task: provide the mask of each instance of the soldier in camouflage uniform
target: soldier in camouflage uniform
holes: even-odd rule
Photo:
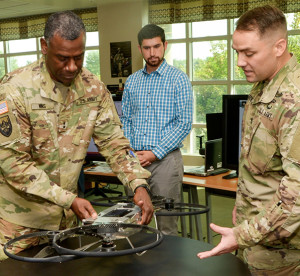
[[[141,167],[138,160],[132,153],[128,141],[124,136],[110,93],[98,78],[82,67],[85,47],[85,28],[80,18],[72,12],[59,12],[49,17],[45,29],[45,37],[40,40],[43,56],[39,61],[10,73],[3,78],[0,90],[0,260],[5,258],[2,247],[8,240],[21,234],[30,233],[41,229],[56,230],[77,225],[76,214],[80,219],[98,216],[89,201],[77,197],[77,182],[85,157],[89,143],[92,136],[99,150],[123,184],[135,191],[134,200],[142,209],[141,224],[149,224],[153,213],[153,208],[147,191],[148,185],[146,181],[150,173]],[[11,250],[15,253],[31,245],[35,245],[38,240],[32,240],[18,245]]]
[[[219,245],[209,252],[198,253],[199,258],[204,258],[229,252],[239,248],[239,254],[247,263],[253,275],[300,275],[300,107],[300,67],[295,57],[290,54],[287,49],[287,29],[286,20],[282,12],[276,8],[265,6],[248,11],[239,20],[233,36],[233,47],[238,55],[238,66],[244,70],[248,82],[255,82],[246,105],[243,122],[242,148],[239,169],[239,181],[235,208],[233,212],[233,220],[235,227],[231,229],[212,225],[213,230],[222,234],[222,239]]]

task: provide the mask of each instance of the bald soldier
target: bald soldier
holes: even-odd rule
[[[77,226],[76,216],[80,219],[97,217],[96,212],[88,201],[77,197],[77,182],[86,154],[92,136],[99,150],[120,180],[134,192],[134,201],[142,210],[142,224],[149,224],[153,213],[153,208],[147,191],[148,187],[146,180],[151,174],[141,167],[138,160],[130,154],[131,150],[128,140],[124,137],[120,122],[110,94],[103,83],[86,69],[82,68],[84,56],[86,35],[85,28],[80,18],[72,12],[59,12],[50,16],[45,27],[44,38],[41,39],[42,58],[36,62],[6,75],[3,79],[0,88],[0,260],[6,258],[3,252],[3,245],[9,240],[17,235],[28,234],[42,229],[55,230]],[[16,253],[30,246],[38,243],[38,239],[33,239],[24,243],[17,243],[11,253]]]
[[[206,252],[200,252],[197,256],[201,259],[230,252],[239,249],[239,254],[247,263],[253,275],[286,275],[300,275],[300,107],[300,66],[294,56],[287,51],[287,25],[285,17],[279,9],[269,6],[255,8],[247,12],[238,20],[236,29],[233,35],[233,48],[238,54],[238,66],[242,68],[248,81],[254,84],[245,107],[243,122],[242,145],[239,169],[239,177],[237,194],[233,217],[234,228],[225,228],[212,224],[211,228],[222,235],[221,241],[213,250]]]

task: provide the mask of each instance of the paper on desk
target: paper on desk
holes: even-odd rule
[[[84,171],[88,172],[96,172],[111,173],[112,171],[110,167],[106,162],[102,162],[98,161],[99,162],[94,162],[94,163],[96,166],[89,168]]]

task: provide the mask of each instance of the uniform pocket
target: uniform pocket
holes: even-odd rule
[[[38,117],[40,118],[32,122],[32,141],[34,146],[38,149],[46,147],[53,146],[54,143],[56,147],[58,145],[55,132],[53,129],[52,123],[50,121],[47,117],[48,116],[44,114],[44,116]]]
[[[248,154],[248,158],[250,167],[254,173],[259,173],[263,174],[267,170],[268,166],[276,153],[277,147],[277,142],[275,138],[269,133],[262,123],[259,123],[252,133],[251,143]]]
[[[87,147],[89,144],[93,133],[96,120],[97,116],[97,109],[96,107],[88,111],[90,113],[84,112],[83,113],[79,120],[79,124],[77,128],[77,132],[72,141],[72,143],[78,146],[81,144],[83,144]]]

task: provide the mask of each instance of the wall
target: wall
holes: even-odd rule
[[[143,67],[143,60],[138,49],[137,34],[142,27],[148,23],[148,5],[146,0],[124,0],[117,3],[109,3],[109,1],[104,1],[97,6],[98,10],[100,45],[100,59],[101,79],[106,85],[111,84],[118,84],[119,78],[111,78],[110,51],[110,43],[114,42],[131,41],[132,61],[132,72],[135,72]],[[183,156],[184,165],[203,165],[203,157],[197,156]],[[127,78],[122,78],[124,84]]]
[[[110,53],[110,42],[116,42],[131,41],[132,61],[132,72],[135,72],[143,67],[143,60],[139,51],[138,50],[137,34],[142,27],[143,26],[148,23],[147,8],[147,1],[143,0],[128,0],[127,2],[113,3],[104,3],[98,5],[99,34],[100,38],[100,57],[101,79],[106,84],[118,84],[119,78],[111,78]],[[122,78],[123,82],[125,82],[127,78]]]

